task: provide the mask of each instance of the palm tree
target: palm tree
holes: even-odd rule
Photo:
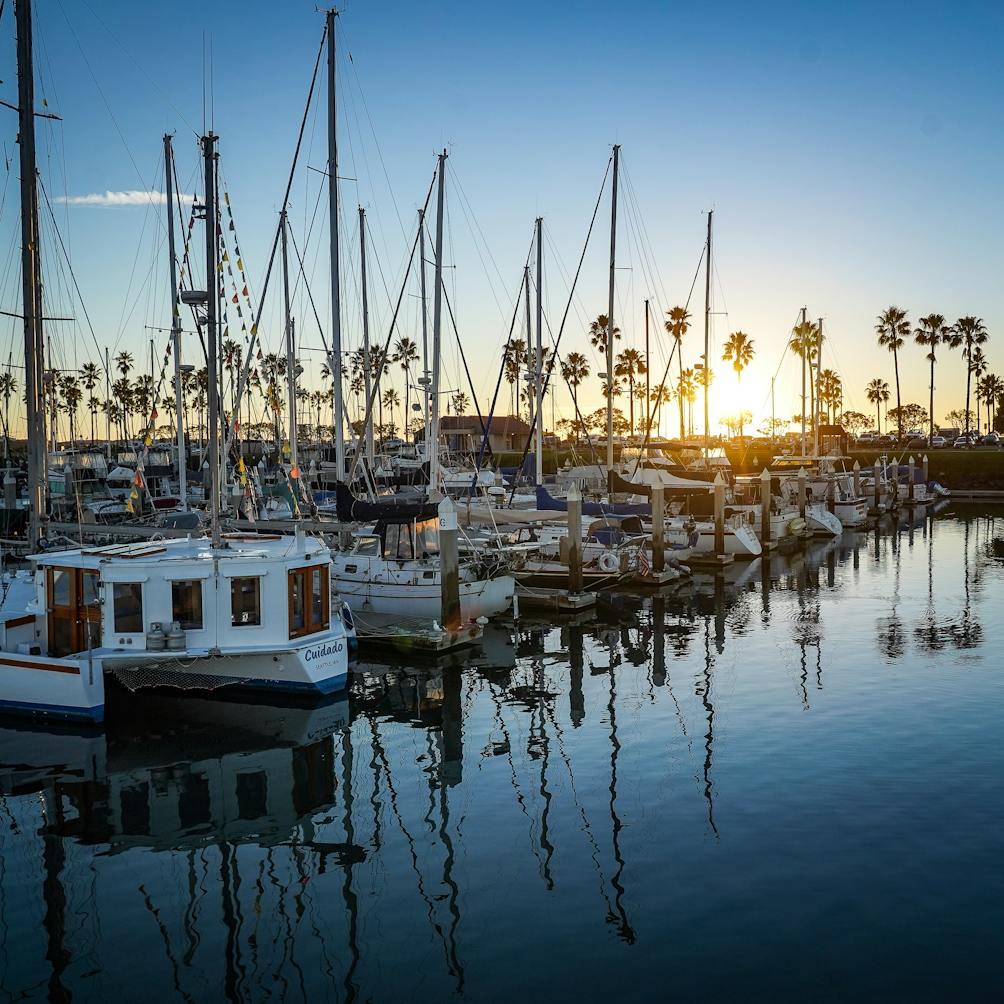
[[[810,415],[815,416],[815,388],[814,369],[811,361],[816,358],[819,346],[819,329],[816,323],[808,321],[798,323],[793,329],[789,342],[789,347],[808,366],[810,405]],[[797,420],[801,423],[805,420],[805,416],[799,416]]]
[[[986,403],[988,411],[988,431],[994,431],[994,417],[996,413],[996,404],[1004,395],[1004,383],[999,376],[988,374],[980,382],[977,389],[982,399]]]
[[[890,398],[888,383],[880,378],[875,378],[866,386],[866,395],[869,402],[876,405],[877,415],[877,431],[881,435],[881,408],[882,404],[887,404]]]
[[[94,362],[88,362],[81,368],[81,379],[83,386],[90,396],[88,400],[91,422],[91,444],[95,442],[95,419],[97,402],[93,395],[94,388],[98,385],[101,375],[99,367]]]
[[[17,391],[17,378],[8,370],[0,375],[0,394],[2,394],[4,402],[4,417],[5,457],[9,452],[9,440],[10,436],[9,415],[9,407],[10,397]]]
[[[665,329],[675,340],[679,371],[679,380],[678,385],[683,382],[682,348],[682,338],[689,328],[690,315],[685,307],[676,306],[667,312],[668,319],[665,323]],[[684,421],[684,399],[683,395],[678,394],[679,402],[680,434],[681,439],[685,436]]]
[[[579,386],[590,374],[589,362],[584,354],[574,351],[569,353],[561,363],[561,375],[571,389],[576,420],[580,417],[577,399],[577,390]]]
[[[63,398],[69,412],[70,439],[74,444],[76,440],[76,419],[77,409],[83,396],[78,380],[75,376],[67,376],[62,379],[61,387]]]
[[[650,405],[654,407],[652,422],[656,430],[658,435],[661,406],[670,402],[672,398],[672,390],[663,384],[650,391],[649,398]]]
[[[382,402],[383,406],[387,407],[390,412],[390,421],[392,426],[394,421],[394,409],[401,407],[401,401],[399,393],[393,388],[388,388],[384,393],[382,397]]]
[[[132,408],[134,393],[132,385],[127,376],[123,376],[115,382],[111,388],[116,409],[116,414],[122,439],[128,439],[128,415]]]
[[[630,435],[634,435],[634,415],[635,381],[636,376],[644,375],[646,371],[645,362],[638,350],[631,348],[627,348],[617,356],[614,372],[614,376],[628,382],[629,402],[629,429]]]
[[[831,369],[824,369],[819,373],[817,391],[821,404],[826,404],[826,414],[827,424],[832,422],[833,412],[837,410],[843,394],[842,381],[836,372]]]
[[[722,357],[723,361],[731,361],[734,369],[737,374],[737,381],[741,381],[741,373],[751,362],[755,353],[753,340],[742,331],[737,331],[729,336],[724,348]]]
[[[930,363],[929,400],[929,443],[934,434],[935,421],[934,398],[934,379],[937,347],[942,344],[950,344],[952,336],[952,330],[946,323],[943,315],[933,313],[919,319],[918,326],[914,333],[914,338],[917,344],[926,346],[930,349],[926,357]]]
[[[504,375],[511,388],[511,410],[513,414],[519,416],[520,386],[521,373],[528,362],[527,344],[521,339],[512,339],[507,344],[503,351]],[[515,385],[515,398],[512,389]]]
[[[910,336],[911,330],[906,311],[896,306],[890,306],[878,316],[875,328],[878,338],[878,344],[893,353],[896,391],[897,425],[897,437],[902,440],[902,415],[898,366],[898,349],[903,346],[905,338]]]
[[[406,425],[410,412],[410,364],[417,362],[419,357],[417,344],[411,338],[401,337],[395,344],[392,361],[400,364],[405,376],[405,417],[404,422]]]
[[[693,434],[693,405],[696,399],[696,380],[694,368],[686,368],[681,373],[678,380],[677,393],[681,402],[685,401],[689,407],[687,419],[687,431],[684,435]]]
[[[458,416],[465,414],[470,405],[470,400],[467,394],[462,391],[457,391],[452,395],[451,400],[454,414]]]
[[[609,323],[607,315],[603,314],[599,314],[595,320],[590,323],[589,333],[591,344],[606,358],[608,342],[607,331]],[[615,341],[620,339],[621,335],[620,329],[615,327],[613,331],[613,338]]]
[[[967,376],[966,386],[965,431],[968,438],[970,430],[970,418],[971,380],[973,373],[973,361],[976,349],[987,342],[989,335],[983,320],[970,315],[958,319],[954,327],[950,343],[953,348],[957,348],[961,346],[963,358],[966,362]]]
[[[124,351],[118,354],[115,359],[115,365],[122,377],[128,377],[133,367],[133,357],[131,353]]]
[[[988,370],[988,362],[981,348],[977,346],[973,351],[971,363],[971,371],[976,384],[978,402],[982,400],[979,391],[981,380]],[[976,409],[977,419],[977,433],[979,433],[979,414],[980,410],[978,404]]]

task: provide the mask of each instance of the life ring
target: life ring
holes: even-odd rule
[[[606,573],[613,573],[620,570],[620,561],[617,555],[609,551],[604,551],[599,557],[597,563],[600,570]]]

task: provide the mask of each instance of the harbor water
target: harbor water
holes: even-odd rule
[[[318,705],[271,705],[236,697],[110,694],[107,729],[83,735],[6,719],[0,727],[0,998],[7,1000],[572,1001],[759,997],[777,999],[945,999],[1004,995],[999,949],[1004,913],[1004,511],[951,506],[809,546],[804,552],[732,565],[722,577],[697,577],[657,596],[606,594],[586,621],[489,624],[482,647],[447,664],[357,662],[347,692]]]

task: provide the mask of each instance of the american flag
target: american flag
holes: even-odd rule
[[[644,548],[639,550],[639,556],[638,561],[639,569],[642,575],[647,577],[651,574],[652,568],[651,563]]]

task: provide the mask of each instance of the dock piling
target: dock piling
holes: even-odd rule
[[[798,473],[798,504],[800,517],[804,520],[806,513],[807,474],[804,467],[800,467]]]
[[[573,482],[567,494],[568,552],[569,578],[569,592],[574,595],[582,592],[583,585],[582,568],[582,496],[577,484]]]
[[[438,506],[440,541],[441,583],[441,608],[442,626],[446,631],[455,632],[459,630],[461,625],[461,613],[459,589],[458,523],[456,507],[450,497],[446,495]]]
[[[911,455],[908,459],[908,503],[912,506],[915,500],[915,487],[914,483],[915,469],[915,458]]]
[[[873,474],[874,502],[873,506],[874,512],[877,516],[881,511],[881,470],[879,461],[876,459],[873,465]]]
[[[652,486],[651,493],[652,515],[652,544],[653,556],[652,569],[658,575],[665,570],[665,547],[664,543],[665,533],[664,510],[664,487],[661,482]]]
[[[860,464],[856,459],[853,466],[853,487],[855,499],[860,499],[861,495]]]
[[[763,550],[769,549],[771,542],[771,482],[770,471],[765,466],[761,473],[760,503],[761,523],[761,546]]]
[[[720,559],[725,553],[724,513],[725,493],[725,482],[720,471],[715,477],[714,486],[714,538],[716,559]]]

